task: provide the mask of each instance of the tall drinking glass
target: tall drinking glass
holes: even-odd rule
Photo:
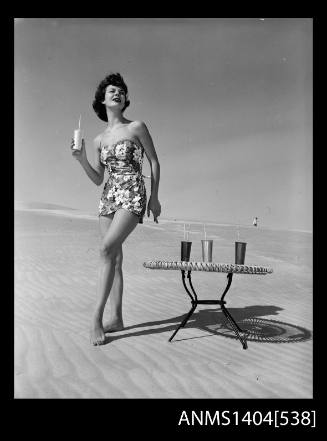
[[[192,243],[191,241],[181,241],[181,261],[188,261],[190,260],[190,256]]]
[[[202,260],[205,262],[212,262],[212,256],[213,240],[209,239],[203,239],[205,240],[201,240],[202,246]]]
[[[246,245],[248,244],[244,242],[235,242],[235,264],[239,264],[243,265],[245,261]]]

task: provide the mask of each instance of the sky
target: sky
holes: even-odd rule
[[[250,225],[254,216],[258,216],[258,224],[266,228],[312,230],[312,18],[237,18],[151,19],[123,18],[119,19],[81,18],[15,18],[14,66],[15,110],[15,200],[58,204],[96,214],[103,186],[95,186],[77,161],[71,156],[70,144],[80,113],[88,158],[91,164],[94,160],[93,139],[107,127],[93,111],[92,104],[98,83],[110,72],[120,72],[127,83],[131,104],[125,112],[125,118],[145,121],[151,134],[157,153],[161,170],[159,197],[162,208],[161,218],[200,220],[222,223]],[[145,156],[143,170],[145,175],[150,175],[150,166]],[[147,179],[147,192],[150,196],[150,183]]]

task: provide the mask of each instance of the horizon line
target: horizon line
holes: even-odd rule
[[[16,204],[25,204],[25,210],[47,210],[50,212],[54,209],[61,210],[59,209],[78,211],[83,214],[97,218],[97,214],[92,212],[87,211],[76,208],[61,205],[57,204],[37,201],[28,201],[14,200],[15,205],[13,209],[18,210],[22,208],[16,207]],[[229,222],[220,222],[206,219],[206,220],[194,218],[190,218],[186,219],[172,216],[161,217],[161,221],[170,221],[178,223],[183,223],[187,224],[194,223],[201,224],[222,226],[233,227],[253,228],[253,224],[245,224]],[[299,232],[304,233],[313,234],[312,230],[285,228],[264,226],[260,226],[259,229],[272,230],[284,231]],[[34,204],[43,205],[43,207],[35,208],[27,206]],[[147,222],[152,221],[145,216],[144,219]],[[52,210],[49,206],[55,207]],[[159,221],[160,224],[160,218]]]

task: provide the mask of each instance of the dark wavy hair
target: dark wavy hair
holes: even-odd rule
[[[111,73],[105,77],[100,83],[96,91],[94,100],[92,105],[94,110],[97,115],[101,120],[106,122],[108,121],[107,117],[106,108],[102,102],[104,101],[106,89],[108,85],[113,85],[117,87],[121,87],[125,93],[125,105],[122,112],[130,105],[130,101],[128,99],[128,90],[127,86],[122,77],[119,73]]]

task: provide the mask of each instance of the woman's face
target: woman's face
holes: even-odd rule
[[[105,96],[103,103],[104,104],[109,107],[117,107],[121,109],[123,109],[125,105],[126,98],[124,90],[120,87],[112,85],[108,85],[106,89]]]

